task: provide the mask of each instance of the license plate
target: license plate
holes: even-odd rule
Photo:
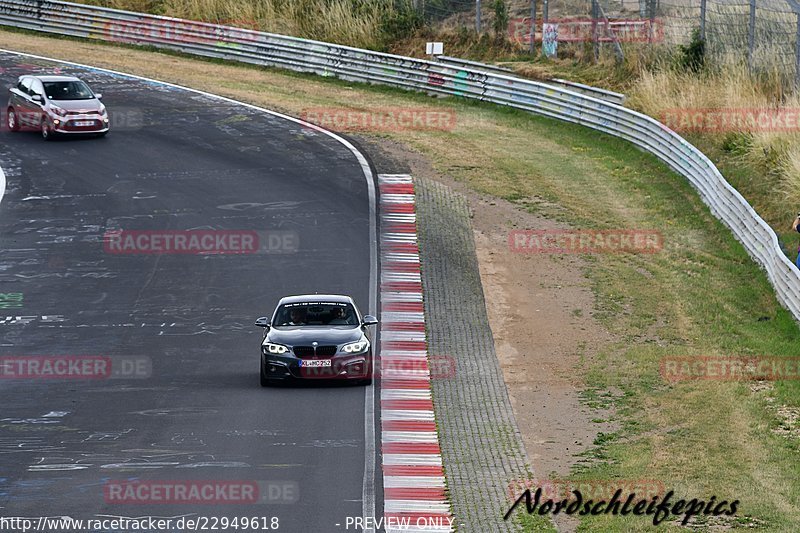
[[[331,360],[300,360],[300,366],[309,368],[312,367],[331,367]]]
[[[72,124],[77,127],[93,126],[96,123],[93,121],[76,121]]]

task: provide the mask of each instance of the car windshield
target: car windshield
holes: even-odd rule
[[[359,322],[355,310],[351,304],[336,302],[299,302],[282,305],[276,312],[272,326],[358,326]]]
[[[94,98],[93,94],[87,85],[81,81],[60,81],[56,82],[44,82],[45,93],[50,100],[85,100]]]

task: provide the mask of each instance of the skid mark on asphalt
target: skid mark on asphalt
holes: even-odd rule
[[[285,430],[254,429],[252,430],[220,430],[217,432],[226,435],[224,436],[233,437],[239,437],[266,436],[275,437],[287,434]]]
[[[66,446],[50,445],[44,437],[34,436],[24,436],[22,437],[0,437],[0,454],[21,453],[39,453],[59,451],[63,451]]]
[[[130,414],[135,414],[147,416],[174,416],[197,415],[202,415],[217,414],[218,410],[213,408],[205,407],[180,407],[176,408],[165,408],[136,411],[131,412]]]

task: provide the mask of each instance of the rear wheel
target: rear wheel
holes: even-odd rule
[[[19,131],[20,127],[17,116],[13,107],[9,107],[7,111],[7,120],[8,126],[10,131]]]

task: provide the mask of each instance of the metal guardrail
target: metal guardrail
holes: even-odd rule
[[[777,236],[768,225],[727,181],[707,157],[684,139],[654,119],[615,104],[560,87],[491,72],[468,65],[458,66],[249,30],[63,2],[40,0],[0,0],[0,25],[85,38],[166,48],[190,54],[282,68],[365,83],[384,84],[411,90],[458,96],[496,103],[584,126],[622,138],[653,154],[690,181],[713,214],[729,228],[755,261],[763,267],[780,301],[800,321],[800,273],[782,251]]]
[[[594,97],[599,98],[618,105],[622,105],[626,98],[624,94],[619,93],[579,83],[557,78],[549,80],[549,83],[560,85],[567,89]]]
[[[547,81],[546,83],[552,85],[557,85],[576,92],[611,102],[620,105],[624,103],[625,99],[625,95],[611,91],[583,84],[562,79],[555,78]],[[490,65],[468,60],[441,55],[434,58],[434,61],[438,63],[461,68],[469,68],[476,71],[513,77],[523,79],[527,79],[517,75],[512,69],[496,65]]]
[[[505,75],[510,76],[516,76],[515,72],[511,69],[497,65],[486,64],[469,60],[447,56],[440,55],[434,57],[433,60],[438,63],[445,64],[450,66],[472,68],[472,69],[488,73]]]

